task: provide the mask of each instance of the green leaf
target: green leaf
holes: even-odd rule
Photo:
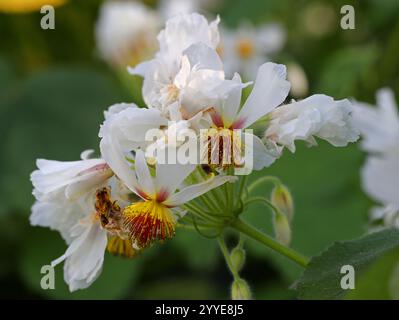
[[[349,292],[344,298],[354,300],[379,299],[387,300],[392,299],[398,299],[399,289],[399,279],[398,275],[399,267],[399,249],[396,249],[385,254],[375,262],[363,273],[356,280],[356,286],[355,290],[349,290]]]
[[[335,243],[320,255],[312,258],[306,270],[296,284],[296,289],[301,299],[335,299],[342,298],[348,291],[341,289],[341,278],[344,276],[340,272],[342,266],[347,265],[352,265],[357,276],[368,267],[373,262],[385,253],[399,246],[399,230],[385,230],[371,234],[356,240]]]

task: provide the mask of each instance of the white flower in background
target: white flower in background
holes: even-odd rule
[[[258,69],[264,62],[270,60],[268,56],[281,50],[284,44],[286,35],[284,29],[278,24],[268,24],[256,27],[244,22],[236,30],[222,29],[221,42],[218,48],[218,52],[222,58],[225,67],[225,71],[228,76],[232,76],[236,72],[240,73],[246,81],[255,77]]]
[[[372,153],[386,153],[394,149],[399,149],[398,140],[399,142],[399,112],[395,100],[393,92],[389,89],[381,89],[376,93],[377,108],[368,104],[357,102],[355,103],[356,107],[354,110],[354,120],[362,135],[362,148],[366,151]]]
[[[290,95],[296,98],[302,98],[306,96],[308,94],[309,88],[308,80],[306,74],[304,70],[299,64],[292,62],[291,62],[287,64],[287,76],[288,80],[291,84],[291,88]]]
[[[394,97],[394,93],[389,89],[382,89],[377,92],[377,108],[364,103],[355,102],[355,122],[359,129],[363,138],[361,146],[369,155],[362,170],[362,180],[363,188],[368,195],[375,200],[381,203],[382,207],[373,208],[371,212],[371,220],[382,220],[385,226],[390,226],[399,227],[399,118],[399,112]]]
[[[358,131],[353,124],[352,115],[353,108],[349,100],[342,100],[336,101],[329,96],[317,94],[309,97],[303,100],[289,104],[280,106],[270,113],[270,121],[265,133],[265,138],[275,142],[280,145],[287,147],[290,151],[295,152],[295,140],[302,140],[307,141],[311,146],[316,144],[315,137],[325,140],[337,147],[345,146],[350,142],[356,142],[359,136]]]
[[[108,1],[101,6],[100,13],[97,23],[95,32],[98,50],[102,57],[108,62],[113,65],[124,68],[128,65],[135,65],[153,55],[157,49],[156,36],[159,30],[159,25],[160,19],[157,13],[136,1]]]
[[[160,2],[159,9],[162,15],[166,20],[174,17],[175,16],[179,14],[189,14],[194,12],[198,12],[201,0],[160,0]]]
[[[220,0],[160,0],[159,9],[162,15],[166,20],[174,17],[179,14],[189,14],[195,12],[202,12],[206,10],[219,4]]]
[[[82,160],[76,161],[66,161],[68,162],[42,159],[38,159],[36,162],[38,169],[31,174],[31,180],[34,187],[33,193],[38,200],[49,200],[60,197],[64,197],[67,199],[75,199],[81,196],[97,185],[111,177],[113,173],[103,159],[90,159],[89,156],[95,151],[91,150],[87,150],[81,153]]]
[[[109,144],[107,139],[103,139],[100,144],[103,155],[115,173],[130,189],[142,199],[126,207],[123,211],[125,222],[125,226],[129,231],[130,237],[136,242],[139,247],[145,247],[156,241],[162,241],[173,237],[175,232],[175,227],[178,219],[182,217],[186,212],[179,207],[191,200],[227,182],[235,181],[235,177],[227,176],[220,176],[212,177],[202,182],[185,186],[184,181],[195,169],[196,165],[164,164],[156,164],[155,176],[152,176],[145,158],[143,151],[137,150],[134,165],[135,170],[132,171],[130,164],[126,159],[123,154],[115,154],[111,144]]]

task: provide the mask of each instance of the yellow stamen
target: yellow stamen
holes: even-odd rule
[[[207,164],[212,167],[216,168],[239,167],[243,165],[242,151],[243,145],[241,141],[241,137],[239,133],[233,130],[224,128],[210,128],[201,138],[201,143],[205,146],[201,161],[203,164]]]
[[[123,239],[117,236],[109,236],[108,239],[107,249],[111,254],[128,258],[132,258],[136,256],[139,250],[135,250],[133,247],[130,239]]]
[[[125,208],[123,212],[125,221],[124,224],[129,233],[132,240],[137,242],[139,247],[146,247],[156,240],[161,241],[172,238],[175,232],[175,226],[176,222],[170,209],[162,203],[152,200],[135,203]]]

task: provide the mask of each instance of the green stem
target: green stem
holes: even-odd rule
[[[232,261],[231,263],[230,255],[223,237],[221,235],[218,239],[219,246],[224,256],[224,257],[229,269],[231,272],[233,276],[234,280],[239,280],[240,278],[238,274],[238,273],[233,266]]]
[[[260,185],[267,182],[271,182],[275,184],[275,185],[279,185],[281,184],[280,180],[276,177],[272,176],[265,176],[256,180],[252,183],[250,184],[248,188],[248,192],[250,193]]]
[[[241,178],[239,188],[237,199],[236,206],[238,206],[240,201],[241,201],[243,195],[244,189],[245,189],[248,176],[246,175]]]
[[[236,219],[231,225],[231,227],[241,232],[247,236],[265,245],[295,262],[301,266],[306,267],[310,260],[306,257],[290,248],[287,247],[265,234],[264,234],[252,226],[246,223],[239,219]]]
[[[267,206],[273,210],[275,212],[273,213],[279,214],[281,213],[279,209],[272,203],[265,198],[264,198],[260,196],[258,197],[251,197],[244,202],[244,205],[245,207],[253,203],[259,202]]]
[[[187,203],[183,205],[191,212],[201,218],[206,221],[209,221],[213,223],[217,226],[221,226],[221,222],[220,221],[209,214],[205,213],[204,210],[201,209],[192,203]]]

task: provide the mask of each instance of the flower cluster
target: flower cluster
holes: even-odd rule
[[[244,163],[229,161],[232,153],[240,154],[248,147],[253,169],[260,170],[269,166],[280,157],[284,148],[295,151],[295,141],[303,140],[314,146],[317,138],[323,139],[335,146],[343,146],[358,139],[357,131],[352,124],[352,106],[348,100],[336,100],[324,95],[314,95],[301,101],[284,104],[290,90],[285,66],[269,62],[260,66],[254,83],[243,83],[238,72],[231,79],[226,77],[223,64],[217,51],[220,41],[218,28],[219,18],[210,23],[201,15],[195,13],[177,15],[166,22],[166,27],[158,34],[159,50],[152,59],[129,69],[130,73],[144,77],[142,92],[146,106],[139,107],[132,103],[122,103],[111,106],[104,114],[105,118],[99,132],[101,157],[91,158],[92,151],[82,152],[81,160],[69,162],[37,160],[37,170],[32,173],[33,192],[37,200],[32,209],[31,223],[58,230],[69,246],[66,252],[51,264],[55,265],[64,261],[65,280],[69,285],[71,291],[88,287],[100,274],[106,250],[119,256],[134,257],[142,250],[156,243],[172,238],[178,225],[190,225],[199,231],[210,227],[220,230],[234,222],[243,210],[241,199],[246,195],[241,186],[236,193],[235,187],[245,180],[234,175],[236,167],[242,167]],[[171,132],[180,135],[188,131],[193,139],[199,139],[206,133],[205,163],[187,163],[160,161],[159,152],[149,154],[149,149],[165,150],[172,155],[185,147],[184,142],[172,143],[169,138]],[[285,189],[278,188],[274,194],[276,210],[280,213],[276,222],[284,220],[284,231],[289,227],[288,221],[292,216],[292,203]],[[154,130],[161,133],[155,139],[149,141],[147,133]],[[260,135],[249,129],[255,125],[260,126]],[[252,87],[247,98],[243,99],[243,90],[248,90]],[[288,242],[286,235],[281,242]]]
[[[393,92],[389,89],[385,88],[377,92],[377,108],[366,104],[357,102],[354,114],[354,119],[357,126],[360,130],[363,138],[362,145],[363,150],[368,153],[368,157],[362,171],[363,188],[373,199],[381,203],[383,206],[373,208],[371,212],[371,219],[374,224],[382,221],[385,226],[391,226],[399,228],[399,190],[398,186],[399,176],[399,150],[398,146],[399,136],[399,116]]]

